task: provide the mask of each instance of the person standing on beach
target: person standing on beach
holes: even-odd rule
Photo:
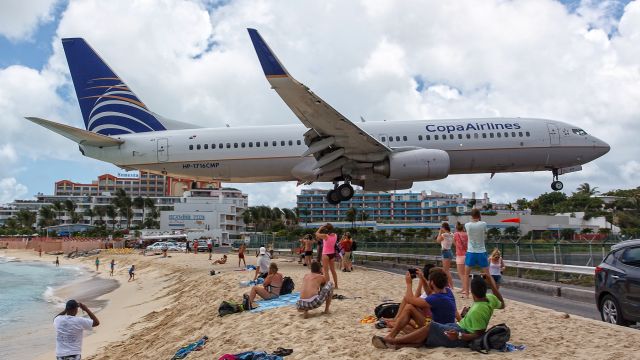
[[[323,241],[322,250],[322,257],[323,271],[331,271],[332,277],[333,277],[334,289],[338,289],[338,283],[337,274],[335,268],[335,264],[334,260],[336,255],[335,250],[335,246],[337,239],[337,235],[334,231],[333,227],[329,222],[319,228],[316,233],[316,237]]]
[[[56,333],[56,360],[81,360],[82,339],[84,330],[90,330],[100,324],[98,319],[89,308],[75,300],[68,300],[65,306],[65,310],[56,316],[53,322]],[[86,312],[89,318],[76,316],[79,308]]]
[[[312,259],[313,255],[313,236],[309,234],[308,234],[303,238],[304,250],[304,266],[311,266]]]
[[[213,249],[213,245],[212,240],[210,237],[208,240],[207,238],[207,247],[209,254],[209,259],[207,260],[212,260]]]
[[[454,234],[454,239],[456,254],[456,264],[458,276],[459,276],[462,283],[462,290],[460,291],[464,297],[469,296],[469,277],[464,276],[465,272],[465,258],[467,250],[468,238],[464,228],[464,225],[457,221],[456,227],[456,231]]]
[[[131,265],[131,266],[128,272],[129,272],[129,281],[135,280],[135,265]]]
[[[194,254],[197,255],[198,251],[198,241],[197,239],[193,241],[193,246]]]
[[[115,267],[115,261],[113,258],[110,263],[110,276],[113,276]]]
[[[57,255],[56,258],[55,263],[56,267],[59,267],[60,263],[59,261],[59,257]]]
[[[238,252],[238,267],[240,267],[240,264],[241,260],[244,264],[244,267],[246,267],[245,252],[246,246],[243,242],[243,244],[241,244],[239,249]]]
[[[443,267],[444,272],[448,275],[448,284],[451,289],[453,289],[453,283],[452,276],[450,272],[451,261],[453,256],[451,249],[454,239],[454,235],[451,233],[449,224],[447,222],[443,222],[439,231],[436,241],[440,243],[441,247],[441,251]]]
[[[465,224],[465,228],[468,235],[468,247],[465,259],[465,278],[468,279],[471,272],[472,267],[480,267],[487,278],[487,281],[493,283],[490,288],[495,288],[495,280],[490,276],[488,256],[485,246],[485,240],[487,224],[481,220],[481,215],[478,209],[475,208],[471,210],[471,217],[472,221]]]
[[[39,253],[39,257],[43,256],[42,255],[42,247],[40,246],[38,251]]]
[[[100,263],[99,257],[96,257],[95,261],[96,271],[99,271],[99,267]]]
[[[190,253],[191,249],[190,243],[187,239],[185,249],[186,249],[185,251],[187,254]]]
[[[341,242],[340,240],[340,245],[344,253],[342,257],[342,261],[341,266],[343,272],[352,272],[352,265],[350,260],[352,248],[352,243],[351,234],[347,232],[343,236]]]

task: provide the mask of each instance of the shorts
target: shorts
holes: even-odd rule
[[[213,249],[212,248],[208,248],[208,252],[211,253],[212,253]]]
[[[334,259],[336,255],[335,253],[330,253],[332,254],[324,254],[330,259]]]
[[[467,252],[465,259],[465,265],[469,267],[477,266],[481,268],[488,268],[489,266],[488,256],[486,252],[480,253],[475,253]]]
[[[345,253],[342,255],[343,259],[348,259],[346,260],[350,259],[351,253],[350,251],[347,252],[346,250]]]
[[[305,251],[304,254],[305,257],[308,256],[310,257],[313,256],[313,251]]]
[[[451,260],[453,257],[452,251],[449,249],[442,249],[441,254],[443,259],[447,259]]]
[[[464,265],[465,261],[465,257],[464,255],[462,256],[456,256],[456,261],[455,259],[456,264]]]
[[[56,360],[81,360],[81,355],[79,354],[75,355],[59,356],[56,356]]]
[[[491,275],[494,280],[496,284],[500,284],[502,279],[502,275]]]
[[[328,297],[332,296],[333,292],[333,283],[330,281],[323,286],[318,295],[316,295],[308,299],[301,299],[296,302],[296,307],[298,310],[302,310],[306,311],[315,309],[319,307],[326,301]]]
[[[245,258],[244,253],[241,253],[238,255],[239,259],[244,259]]]
[[[458,332],[466,333],[457,323],[442,324],[432,321],[431,320],[428,337],[425,341],[425,347],[446,347],[451,348],[464,347],[468,347],[468,342],[466,341],[455,339],[457,340],[451,340],[443,333],[447,330],[452,330]]]

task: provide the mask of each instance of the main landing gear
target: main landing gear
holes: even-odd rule
[[[551,186],[552,190],[557,191],[559,191],[563,189],[563,184],[562,182],[558,180],[558,169],[552,169],[553,177],[553,181],[551,184]]]
[[[348,181],[338,186],[338,182],[334,182],[334,189],[329,191],[326,196],[327,202],[330,204],[334,205],[338,204],[343,201],[349,201],[353,196],[355,191]]]

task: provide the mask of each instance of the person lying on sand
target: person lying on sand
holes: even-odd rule
[[[275,298],[279,296],[283,281],[284,278],[282,274],[278,272],[278,267],[276,263],[271,263],[269,266],[269,270],[268,274],[265,279],[264,283],[260,285],[253,286],[249,294],[245,294],[244,297],[247,298],[248,297],[250,308],[252,309],[255,307],[254,300],[257,294],[261,297],[266,300]]]
[[[227,260],[227,255],[225,254],[224,253],[223,257],[213,262],[214,266],[216,264],[225,264]]]
[[[308,311],[315,309],[321,306],[323,302],[326,302],[325,307],[324,314],[328,314],[333,292],[333,284],[329,279],[329,270],[326,268],[323,276],[320,263],[313,261],[310,266],[311,272],[304,277],[303,280],[302,290],[300,294],[300,299],[296,303],[296,307],[298,311],[304,311],[304,319],[308,318]]]
[[[426,346],[431,347],[468,347],[469,342],[483,335],[487,328],[494,309],[504,309],[505,303],[503,298],[492,279],[485,281],[484,277],[476,276],[471,281],[471,291],[474,302],[463,318],[456,323],[443,324],[433,321],[425,326],[409,334],[396,338],[397,333],[391,332],[386,337],[375,336],[371,339],[373,346],[377,348],[393,348]],[[487,294],[487,282],[491,289],[493,294]],[[399,322],[397,326],[402,329],[406,324]]]
[[[401,331],[405,330],[405,326],[413,321],[414,327],[410,326],[407,332],[411,332],[416,328],[424,327],[427,318],[426,313],[430,313],[432,320],[439,323],[444,324],[454,323],[459,317],[456,307],[455,298],[452,291],[448,286],[448,275],[442,270],[437,268],[430,272],[427,285],[430,287],[429,295],[425,298],[419,297],[415,297],[412,290],[412,273],[408,271],[405,276],[406,288],[406,292],[404,300],[406,304],[394,322],[390,322],[388,326],[393,328],[389,336],[394,337],[398,335]],[[416,277],[423,277],[420,270],[416,270]]]

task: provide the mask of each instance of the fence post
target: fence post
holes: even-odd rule
[[[553,250],[554,258],[554,264],[557,264],[557,249],[558,241],[554,242]],[[554,281],[557,282],[558,282],[558,273],[554,271]]]
[[[522,261],[521,260],[520,255],[520,243],[519,239],[516,243],[516,257],[518,262]],[[522,271],[520,267],[518,267],[517,270],[517,277],[520,278],[522,277]]]

